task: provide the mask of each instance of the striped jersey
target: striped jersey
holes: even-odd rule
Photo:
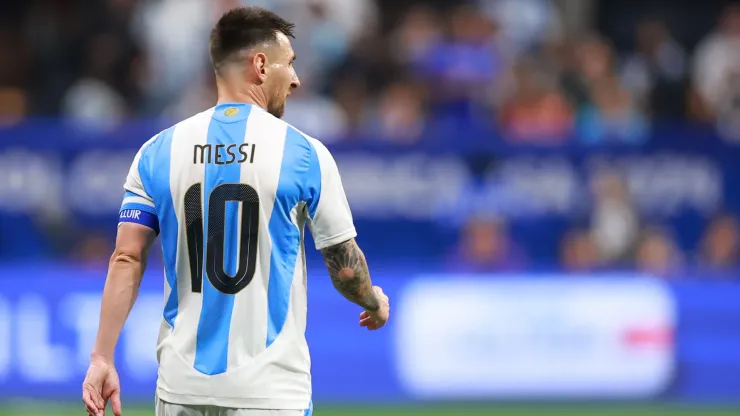
[[[260,108],[251,104],[224,103],[179,123],[152,138],[138,151],[127,177],[119,221],[145,224],[160,234],[165,270],[165,302],[157,349],[159,368],[156,394],[164,401],[182,404],[261,409],[310,409],[311,399],[310,357],[305,337],[307,302],[305,253],[303,243],[304,225],[308,225],[318,250],[357,236],[336,163],[325,146]]]

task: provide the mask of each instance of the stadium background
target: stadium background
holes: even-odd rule
[[[329,145],[338,161],[375,282],[385,287],[394,302],[391,325],[376,334],[356,329],[356,309],[333,292],[319,255],[310,254],[309,325],[317,415],[412,414],[587,415],[740,414],[740,269],[738,264],[740,193],[740,8],[726,1],[445,0],[25,0],[0,3],[0,415],[83,414],[78,395],[96,328],[100,294],[113,241],[125,173],[138,146],[168,124],[211,106],[215,99],[205,43],[211,23],[226,9],[238,4],[266,6],[297,22],[296,64],[303,86],[288,104],[286,119]],[[136,306],[124,331],[117,356],[127,414],[150,414],[156,367],[154,351],[162,304],[161,254],[155,250]]]

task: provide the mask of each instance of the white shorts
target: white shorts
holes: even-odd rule
[[[253,409],[243,409],[225,408],[216,406],[198,405],[182,405],[165,402],[156,397],[156,416],[312,416],[312,409],[302,410],[275,410]]]

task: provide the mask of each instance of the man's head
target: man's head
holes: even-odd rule
[[[295,56],[289,38],[293,38],[294,24],[290,23],[273,13],[257,7],[242,7],[231,10],[222,16],[211,31],[210,40],[210,58],[217,76],[225,80],[238,78],[256,86],[263,91],[268,112],[279,118],[283,115],[286,101],[291,89],[299,87],[300,83],[293,67]]]

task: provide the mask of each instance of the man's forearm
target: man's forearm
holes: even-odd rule
[[[368,267],[364,254],[353,239],[321,250],[333,284],[338,291],[349,300],[370,311],[376,311],[379,307],[379,301],[373,289]]]
[[[115,348],[123,326],[136,300],[144,269],[144,264],[140,261],[125,255],[114,255],[111,260],[102,298],[100,320],[97,338],[92,354],[93,358],[100,358],[112,362]]]

